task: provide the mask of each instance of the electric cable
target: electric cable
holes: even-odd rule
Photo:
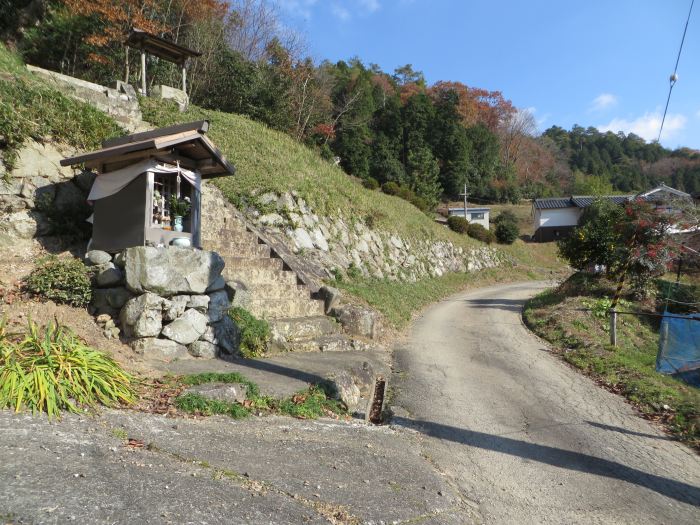
[[[678,79],[677,70],[687,31],[688,26],[694,3],[694,0],[691,0],[691,3],[683,34],[676,61],[673,74],[669,77],[670,85],[668,95],[657,141],[659,143],[661,136],[673,88]]]

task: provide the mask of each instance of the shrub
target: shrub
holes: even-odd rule
[[[368,178],[363,179],[362,184],[365,188],[372,190],[377,190],[375,189],[379,188],[379,183],[376,179],[372,177],[368,177]]]
[[[469,224],[465,218],[460,216],[453,215],[448,217],[447,222],[449,228],[457,233],[466,234],[468,230]]]
[[[99,403],[108,406],[114,406],[120,403],[128,404],[134,401],[133,380],[112,358],[88,346],[71,332],[67,327],[54,323],[42,328],[30,321],[26,332],[21,340],[13,340],[5,334],[4,327],[0,331],[0,408],[12,408],[16,411],[27,408],[33,411],[46,412],[50,417],[59,416],[62,409],[77,413],[81,406],[92,407]]]
[[[505,222],[509,222],[517,225],[518,221],[517,217],[512,211],[508,210],[504,210],[495,218],[493,222],[497,225]]]
[[[516,223],[508,221],[502,221],[497,223],[495,231],[495,236],[498,242],[504,244],[512,244],[519,236],[520,232],[518,227]]]
[[[80,261],[73,258],[59,258],[55,256],[50,256],[39,261],[37,266],[24,281],[25,289],[30,293],[45,299],[74,306],[85,306],[90,302],[92,293],[91,280],[91,271]]]
[[[480,224],[474,223],[469,223],[468,227],[467,234],[471,237],[486,243],[491,244],[494,240],[494,233],[488,230]]]
[[[242,307],[235,307],[230,309],[228,313],[230,317],[236,324],[241,332],[240,351],[243,356],[249,358],[257,357],[263,354],[266,350],[271,337],[271,332],[269,324],[264,320],[258,319]]]
[[[400,187],[396,182],[390,181],[385,183],[384,183],[381,188],[382,192],[389,195],[398,195],[399,191],[400,191]]]

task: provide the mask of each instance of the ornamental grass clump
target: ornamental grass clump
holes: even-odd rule
[[[61,411],[78,412],[82,409],[100,404],[111,407],[121,404],[131,404],[135,399],[133,385],[134,379],[127,373],[110,357],[85,344],[70,329],[55,322],[43,327],[29,320],[25,334],[8,334],[4,320],[0,325],[0,408],[10,408],[18,412],[29,408],[33,413],[46,412],[49,417],[60,417]]]

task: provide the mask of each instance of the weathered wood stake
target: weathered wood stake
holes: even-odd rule
[[[617,313],[614,309],[610,309],[610,344],[615,347],[617,346]]]
[[[146,55],[145,51],[141,51],[141,73],[142,93],[145,97],[147,95],[146,66]]]

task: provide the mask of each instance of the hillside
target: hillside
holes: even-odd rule
[[[450,241],[467,249],[481,244],[463,235],[457,234],[436,223],[427,215],[403,199],[364,188],[357,180],[350,177],[340,168],[323,159],[315,152],[283,133],[271,129],[244,116],[204,109],[191,105],[186,112],[180,113],[174,104],[163,103],[150,99],[142,99],[142,109],[146,120],[158,127],[202,119],[208,119],[211,125],[209,134],[215,143],[236,167],[236,176],[214,182],[236,206],[243,208],[247,205],[260,209],[262,204],[255,197],[269,192],[280,194],[295,191],[308,203],[315,213],[330,216],[337,215],[349,220],[371,223],[375,228],[398,234],[409,239],[425,238]]]
[[[487,280],[547,277],[562,267],[552,246],[533,248],[519,240],[512,246],[488,246],[467,236],[454,233],[405,200],[363,187],[359,181],[290,136],[240,115],[203,109],[193,105],[182,114],[173,105],[149,99],[141,99],[144,118],[157,127],[201,119],[210,120],[210,136],[237,168],[236,176],[214,181],[228,199],[255,222],[261,215],[279,211],[285,222],[276,228],[284,243],[293,243],[286,235],[304,219],[335,232],[333,239],[327,236],[329,248],[308,250],[291,246],[300,258],[321,263],[331,282],[385,312],[396,326],[406,322],[415,310],[464,286]],[[68,98],[27,72],[14,54],[0,47],[0,101],[6,124],[3,160],[11,170],[14,154],[30,140],[67,144],[79,150],[94,149],[105,138],[123,133],[111,118],[89,106]],[[302,218],[282,209],[276,209],[269,196],[291,195]],[[504,271],[462,273],[464,269],[481,270],[498,264],[504,266]],[[418,286],[391,284],[395,278],[421,281]],[[402,300],[409,292],[413,294],[411,301]],[[313,234],[312,227],[301,225]]]

